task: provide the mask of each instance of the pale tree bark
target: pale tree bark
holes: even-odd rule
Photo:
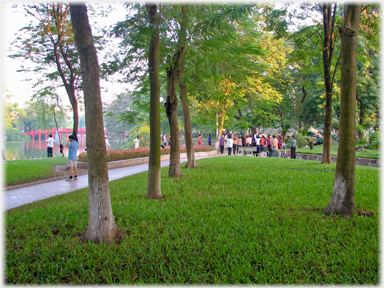
[[[160,124],[160,94],[159,67],[159,49],[160,45],[159,30],[160,17],[157,11],[157,4],[146,4],[146,6],[151,25],[156,27],[150,43],[148,56],[150,85],[150,143],[149,166],[148,174],[147,193],[146,198],[159,199],[162,197],[161,192],[161,153]]]
[[[100,93],[99,72],[99,68],[96,51],[89,23],[85,4],[70,4],[70,8],[74,35],[80,58],[83,85],[87,135],[88,174],[89,214],[89,218],[88,229],[82,237],[83,240],[87,240],[98,243],[103,242],[111,244],[119,241],[125,236],[115,223],[111,205],[107,164],[107,155],[104,138],[102,104]]]
[[[332,4],[326,3],[322,4],[323,20],[324,31],[323,50],[323,68],[324,72],[325,96],[325,107],[324,130],[323,134],[324,138],[322,163],[331,163],[331,132],[332,110],[332,102],[333,84],[331,72],[331,68],[332,60],[334,52],[334,34],[335,20],[336,10],[337,4],[333,4],[334,6],[333,17],[332,14]]]
[[[324,210],[324,214],[337,214],[345,216],[353,216],[355,209],[355,202],[354,198],[355,192],[355,124],[356,102],[356,81],[357,49],[357,38],[359,27],[361,8],[361,4],[353,3],[348,3],[346,9],[345,20],[344,24],[339,30],[341,38],[341,85],[340,108],[340,124],[339,143],[336,168],[333,189],[331,199],[328,205]]]
[[[184,74],[184,67],[182,66],[179,72],[179,77],[178,77],[180,93],[180,99],[182,103],[183,117],[184,122],[185,136],[187,155],[187,162],[184,168],[195,168],[200,166],[195,160],[195,155],[193,145],[192,133],[192,129],[190,117],[189,105],[187,93],[187,88],[185,84],[183,84]]]

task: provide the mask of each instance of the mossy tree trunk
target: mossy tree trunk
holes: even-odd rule
[[[96,51],[89,23],[85,4],[70,4],[70,9],[75,41],[79,52],[83,85],[87,135],[88,173],[88,178],[89,186],[88,190],[89,198],[89,221],[87,230],[82,237],[83,240],[88,240],[94,242],[105,242],[110,244],[121,240],[124,235],[120,228],[115,223],[111,205],[107,164],[107,155],[104,138],[102,103],[100,94],[99,73],[99,68]]]
[[[157,4],[146,4],[146,6],[151,25],[156,26],[149,48],[148,60],[149,64],[150,90],[150,141],[149,164],[147,190],[146,198],[159,199],[162,197],[161,192],[161,153],[160,146],[161,148],[160,129],[160,92],[159,69],[159,50],[160,44],[159,29],[160,17],[157,11]]]
[[[346,10],[344,25],[339,30],[341,38],[341,86],[340,109],[340,127],[338,153],[333,189],[331,199],[328,205],[324,210],[324,214],[337,214],[345,216],[353,216],[355,209],[355,202],[354,198],[355,192],[355,124],[356,102],[356,88],[357,38],[359,27],[361,8],[361,4],[354,3],[348,4]]]

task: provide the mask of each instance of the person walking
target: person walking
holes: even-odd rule
[[[233,140],[231,134],[228,134],[227,144],[228,154],[229,155],[231,155],[232,150],[233,146]]]
[[[108,151],[108,148],[111,147],[111,146],[107,138],[107,136],[105,136],[105,141],[106,151]]]
[[[243,146],[242,139],[241,135],[239,135],[237,145],[237,150],[238,150],[240,149],[238,148]],[[239,153],[238,151],[236,152]]]
[[[238,147],[237,149],[238,145],[237,147],[238,143],[238,138],[237,133],[233,133],[235,134],[232,134],[233,142],[233,155],[237,154],[237,151]]]
[[[163,137],[163,144],[165,148],[167,145],[166,146],[167,142],[166,134],[164,134]]]
[[[278,140],[275,134],[272,137],[271,143],[272,149],[272,157],[278,157],[279,152],[278,149]]]
[[[277,137],[278,141],[278,149],[281,149],[282,148],[283,140],[283,138],[282,137],[279,133]]]
[[[212,137],[211,134],[208,134],[208,145],[211,146]]]
[[[268,152],[268,157],[272,157],[272,150],[271,139],[271,135],[268,135],[267,139],[266,140],[267,149],[269,153]]]
[[[261,140],[260,142],[261,139],[259,138],[259,134],[257,134],[255,135],[256,151],[256,156],[257,156],[261,153],[260,144]]]
[[[290,143],[290,149],[291,159],[296,159],[296,152],[297,142],[294,135],[292,135],[292,140],[291,138],[289,145]]]
[[[169,134],[168,139],[169,146],[171,146],[171,134],[170,136]]]
[[[135,142],[135,149],[139,148],[139,140],[140,142],[139,137],[138,135],[133,141]]]
[[[66,147],[68,147],[68,159],[67,166],[69,167],[70,175],[68,179],[65,180],[67,181],[77,180],[77,171],[78,173],[77,166],[77,161],[78,141],[77,143],[76,138],[74,135],[70,135],[68,140],[66,144]],[[73,176],[73,169],[75,173],[74,178]]]
[[[251,135],[248,134],[246,137],[246,145],[247,147],[251,147],[252,146],[252,142]]]
[[[266,144],[266,139],[264,134],[261,135],[260,145],[261,153],[264,149]]]
[[[224,135],[221,135],[220,138],[220,143],[219,145],[221,150],[221,154],[223,154],[224,151],[225,139]]]
[[[247,146],[247,141],[246,143],[247,136],[246,138],[246,133],[243,133],[242,138],[242,146],[245,147]]]
[[[52,134],[49,134],[49,138],[45,141],[48,143],[47,146],[47,157],[53,157],[53,149],[55,140],[54,139],[52,136]]]
[[[200,133],[197,139],[197,145],[202,145],[202,136]]]

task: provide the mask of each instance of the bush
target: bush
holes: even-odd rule
[[[295,138],[297,142],[297,146],[298,148],[302,148],[306,146],[307,144],[308,146],[309,141],[310,140],[306,137],[300,134],[295,134]]]
[[[12,129],[7,129],[6,132],[7,140],[10,141],[21,141],[26,140],[24,141],[30,140],[30,136],[24,135],[19,129],[15,128],[10,128]]]
[[[140,147],[142,148],[123,150],[107,151],[107,162],[131,159],[145,157],[149,157],[149,153],[150,149],[149,147]],[[197,146],[197,145],[193,147],[195,152],[205,152],[214,150],[214,147],[210,146],[201,145]],[[87,153],[82,151],[78,157],[78,162],[87,162]],[[165,155],[170,154],[170,146],[166,146],[165,148],[161,148],[161,155]],[[186,153],[186,146],[182,145],[180,148],[180,153]]]
[[[370,133],[369,138],[369,143],[368,147],[371,149],[379,149],[380,143],[380,131],[375,131],[377,132]]]

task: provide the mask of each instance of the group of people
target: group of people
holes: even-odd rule
[[[297,143],[293,134],[288,144],[286,144],[282,135],[278,134],[278,135],[273,134],[266,137],[266,135],[259,133],[253,134],[227,133],[219,136],[219,146],[222,155],[226,146],[229,155],[239,153],[239,147],[256,147],[256,153],[258,154],[264,151],[267,151],[267,157],[277,157],[279,154],[279,149],[283,148],[285,151],[288,147],[290,150],[290,157],[294,159],[296,158],[296,151]]]
[[[167,138],[166,134],[164,134],[161,136],[162,140],[161,148],[165,148],[167,145]],[[168,138],[168,146],[171,146],[171,135],[169,135]]]
[[[47,144],[47,157],[53,157],[53,151],[55,140],[52,134],[49,134],[49,138],[46,140]],[[63,156],[64,158],[64,147],[60,142],[59,146],[60,152]]]

